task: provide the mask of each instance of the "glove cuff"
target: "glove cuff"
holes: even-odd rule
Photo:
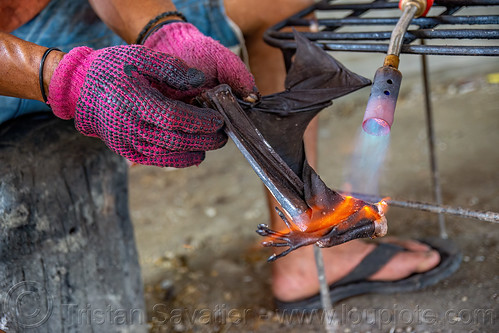
[[[88,47],[78,47],[73,49],[63,57],[53,74],[49,87],[48,101],[55,115],[60,118],[65,119],[70,119],[74,118],[77,104],[81,89],[85,81],[85,77],[95,55],[95,51]]]

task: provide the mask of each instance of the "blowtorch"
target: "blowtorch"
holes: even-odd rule
[[[362,124],[362,128],[366,133],[377,136],[389,135],[394,118],[394,113],[402,79],[402,75],[398,68],[400,59],[399,58],[403,42],[404,36],[413,18],[426,15],[433,3],[433,0],[399,0],[399,7],[403,12],[394,29],[391,36],[386,57],[385,57],[383,66],[376,71]]]

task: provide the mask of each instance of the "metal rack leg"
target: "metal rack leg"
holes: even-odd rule
[[[314,246],[314,254],[318,275],[319,280],[320,292],[322,307],[324,312],[324,326],[326,333],[332,333],[337,332],[338,324],[337,320],[335,320],[334,315],[331,299],[329,293],[329,288],[326,277],[324,263],[322,254],[321,250],[318,246]]]
[[[431,170],[434,199],[438,205],[442,205],[442,196],[439,171],[437,161],[435,149],[435,135],[433,123],[433,115],[431,99],[431,91],[428,76],[429,76],[426,55],[422,54],[421,57],[421,62],[423,74],[423,79],[424,93],[426,117],[428,141],[429,145],[430,164]],[[440,232],[440,237],[445,239],[449,236],[446,231],[445,218],[443,213],[439,213],[438,217]],[[424,45],[424,41],[422,39],[420,44]]]

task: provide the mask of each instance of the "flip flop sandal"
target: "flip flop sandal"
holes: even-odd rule
[[[357,267],[345,277],[329,286],[329,291],[332,303],[357,295],[375,293],[391,293],[415,291],[435,284],[453,274],[459,267],[462,259],[462,255],[460,251],[450,239],[432,238],[420,240],[420,241],[430,246],[440,254],[441,260],[438,266],[424,273],[417,273],[403,279],[395,281],[370,281],[366,279],[374,274],[393,258],[399,252],[406,251],[406,249],[397,245],[386,243],[379,243],[377,247],[361,261]],[[285,302],[275,299],[276,310],[313,310],[322,308],[320,294],[317,294],[305,299],[291,302]]]

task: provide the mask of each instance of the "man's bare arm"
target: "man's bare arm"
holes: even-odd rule
[[[1,61],[0,72],[0,95],[39,100],[43,101],[39,84],[39,67],[43,54],[47,48],[20,39],[7,33],[0,32],[0,57]],[[154,17],[164,12],[176,10],[171,0],[145,0],[141,1],[127,0],[88,0],[101,19],[114,31],[129,43],[133,43],[144,26]],[[43,70],[44,76],[44,87],[48,96],[48,87],[53,73],[64,53],[53,50],[46,59]],[[163,19],[173,19],[179,17],[171,16]]]
[[[10,96],[43,101],[39,81],[39,68],[42,57],[47,48],[25,41],[7,33],[0,32],[0,57],[1,61],[0,72],[0,95]],[[52,51],[46,59],[43,71],[45,92],[48,96],[48,86],[53,73],[64,53],[57,51]]]
[[[135,42],[140,32],[151,19],[162,13],[176,10],[175,5],[169,0],[144,0],[140,1],[130,0],[89,0],[90,3],[94,10],[101,19],[104,22],[117,34],[130,44]],[[177,16],[164,17],[162,20],[173,19],[181,19]]]

